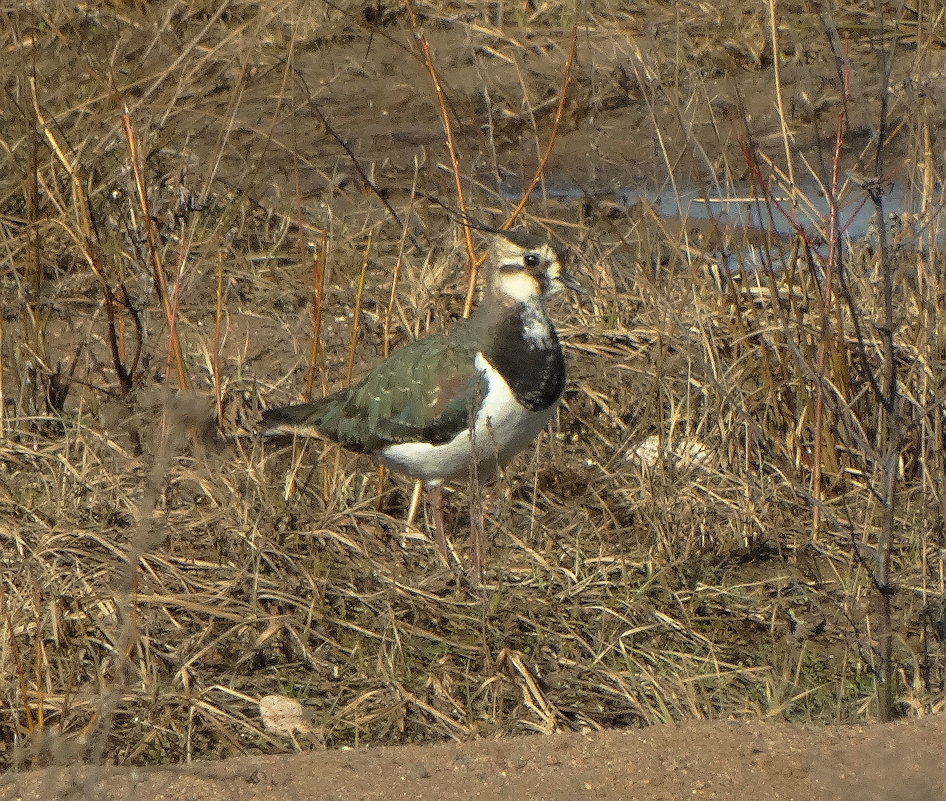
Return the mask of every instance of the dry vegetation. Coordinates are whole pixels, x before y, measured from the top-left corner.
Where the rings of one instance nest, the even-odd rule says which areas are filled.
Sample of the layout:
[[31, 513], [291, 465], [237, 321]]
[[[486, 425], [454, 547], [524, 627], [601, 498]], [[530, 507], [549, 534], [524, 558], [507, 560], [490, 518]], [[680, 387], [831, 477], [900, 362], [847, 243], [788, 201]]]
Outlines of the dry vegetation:
[[[6, 767], [75, 759], [152, 763], [327, 745], [424, 741], [729, 716], [828, 722], [923, 714], [943, 708], [946, 673], [943, 394], [946, 295], [938, 125], [943, 21], [935, 15], [884, 20], [860, 4], [839, 4], [826, 27], [801, 3], [778, 3], [774, 30], [766, 8], [747, 2], [739, 15], [688, 1], [626, 15], [619, 6], [414, 4], [450, 101], [470, 206], [482, 221], [502, 221], [550, 137], [572, 24], [580, 25], [578, 57], [546, 188], [569, 185], [595, 193], [556, 200], [537, 190], [521, 221], [550, 234], [594, 296], [556, 307], [572, 378], [553, 431], [483, 498], [460, 487], [449, 499], [452, 540], [462, 558], [471, 514], [484, 514], [490, 546], [482, 588], [444, 566], [426, 528], [404, 523], [411, 487], [317, 442], [293, 449], [265, 446], [253, 435], [260, 408], [296, 399], [308, 380], [331, 389], [396, 345], [446, 324], [464, 307], [465, 268], [454, 208], [444, 132], [404, 6], [299, 1], [162, 3], [43, 4], [4, 13], [0, 209], [2, 305], [0, 758]], [[910, 190], [910, 213], [853, 245], [842, 237], [847, 212], [806, 221], [794, 237], [664, 217], [644, 202], [625, 209], [604, 196], [635, 179], [703, 191], [754, 178], [758, 214], [801, 220], [805, 201], [765, 201], [769, 186], [785, 193], [817, 176], [831, 197], [884, 200], [870, 179], [879, 169]], [[309, 723], [290, 735], [264, 730], [257, 703], [271, 693], [301, 700]], [[876, 158], [885, 77], [878, 64], [892, 48], [884, 147]], [[779, 114], [773, 65], [787, 91]], [[841, 78], [849, 74], [859, 93], [845, 98]]]

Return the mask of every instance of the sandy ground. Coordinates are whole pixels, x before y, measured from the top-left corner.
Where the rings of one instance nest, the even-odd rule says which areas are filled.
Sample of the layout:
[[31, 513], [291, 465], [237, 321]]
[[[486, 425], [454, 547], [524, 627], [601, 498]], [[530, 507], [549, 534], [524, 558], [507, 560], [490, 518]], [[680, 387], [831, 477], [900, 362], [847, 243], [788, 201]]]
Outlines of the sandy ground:
[[412, 799], [416, 801], [525, 798], [564, 801], [577, 798], [654, 800], [673, 799], [731, 799], [825, 801], [937, 801], [946, 798], [946, 716], [938, 715], [907, 723], [841, 727], [794, 726], [759, 722], [715, 722], [654, 727], [648, 729], [512, 738], [456, 744], [378, 748], [235, 759], [184, 767], [142, 768], [92, 768], [54, 767], [13, 778], [0, 787], [3, 799], [147, 799], [155, 801], [231, 801], [310, 799]]

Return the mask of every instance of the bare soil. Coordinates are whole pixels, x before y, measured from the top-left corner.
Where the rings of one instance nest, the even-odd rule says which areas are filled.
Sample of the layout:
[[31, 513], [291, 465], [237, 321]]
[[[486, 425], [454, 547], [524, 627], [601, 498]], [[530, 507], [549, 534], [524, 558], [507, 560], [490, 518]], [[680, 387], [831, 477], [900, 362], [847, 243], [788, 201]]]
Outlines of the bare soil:
[[53, 768], [32, 772], [0, 788], [4, 798], [38, 801], [56, 798], [168, 801], [294, 801], [298, 799], [332, 799], [440, 801], [517, 798], [568, 801], [579, 798], [673, 801], [690, 798], [725, 801], [941, 801], [946, 797], [945, 716], [937, 715], [915, 722], [864, 726], [793, 726], [776, 723], [723, 721], [657, 726], [648, 729], [508, 738], [492, 741], [361, 749], [233, 759], [222, 762], [158, 768]]

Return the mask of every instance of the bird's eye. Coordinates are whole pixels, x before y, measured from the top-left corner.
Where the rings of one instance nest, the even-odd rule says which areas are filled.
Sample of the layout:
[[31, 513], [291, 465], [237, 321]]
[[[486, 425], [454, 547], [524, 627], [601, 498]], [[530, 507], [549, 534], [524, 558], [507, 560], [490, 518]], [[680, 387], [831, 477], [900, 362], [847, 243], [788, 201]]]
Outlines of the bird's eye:
[[538, 254], [529, 252], [525, 255], [523, 260], [526, 267], [531, 268], [535, 268], [539, 266], [541, 260]]

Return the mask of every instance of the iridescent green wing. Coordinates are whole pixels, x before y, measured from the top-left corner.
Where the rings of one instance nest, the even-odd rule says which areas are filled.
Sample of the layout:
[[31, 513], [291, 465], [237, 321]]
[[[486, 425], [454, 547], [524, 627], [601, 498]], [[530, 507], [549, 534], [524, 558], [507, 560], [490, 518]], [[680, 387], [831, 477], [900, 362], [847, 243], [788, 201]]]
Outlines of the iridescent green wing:
[[461, 328], [450, 337], [430, 336], [398, 350], [358, 383], [315, 404], [320, 407], [317, 419], [310, 420], [320, 432], [350, 449], [365, 452], [376, 452], [389, 445], [410, 442], [445, 443], [468, 427], [472, 409], [479, 406], [485, 389], [483, 376], [474, 367], [476, 348], [464, 339]]

